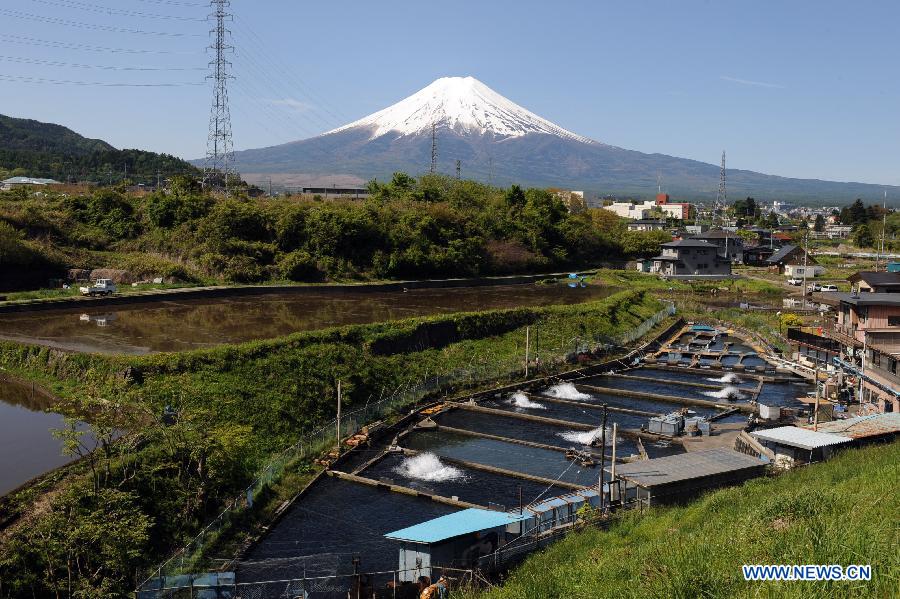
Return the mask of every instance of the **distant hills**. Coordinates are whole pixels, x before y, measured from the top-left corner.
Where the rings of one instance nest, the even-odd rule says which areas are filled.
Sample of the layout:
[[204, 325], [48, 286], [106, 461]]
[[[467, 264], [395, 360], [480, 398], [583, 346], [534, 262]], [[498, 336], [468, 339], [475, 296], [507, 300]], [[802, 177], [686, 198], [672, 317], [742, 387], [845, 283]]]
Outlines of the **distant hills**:
[[175, 156], [134, 149], [119, 150], [103, 140], [89, 139], [61, 125], [0, 115], [0, 173], [50, 178], [66, 182], [84, 181], [97, 182], [118, 182], [124, 179], [127, 165], [128, 179], [137, 183], [155, 183], [158, 171], [167, 177], [176, 174], [200, 174], [199, 168]]
[[[656, 193], [658, 175], [669, 193], [682, 200], [713, 201], [719, 184], [719, 165], [660, 154], [647, 154], [602, 143], [573, 133], [519, 106], [472, 77], [442, 77], [408, 98], [362, 119], [316, 137], [275, 146], [236, 152], [236, 165], [248, 181], [259, 181], [269, 177], [277, 181], [322, 185], [338, 181], [384, 179], [397, 170], [416, 174], [428, 171], [431, 163], [432, 126], [437, 138], [438, 171], [454, 175], [457, 159], [461, 162], [462, 176], [506, 185], [513, 183], [589, 190], [596, 193], [647, 197]], [[754, 197], [760, 200], [779, 199], [824, 204], [846, 204], [859, 197], [873, 202], [880, 199], [886, 186], [781, 177], [744, 170], [727, 169], [728, 196], [732, 198]], [[900, 187], [887, 187], [889, 195], [900, 196]]]

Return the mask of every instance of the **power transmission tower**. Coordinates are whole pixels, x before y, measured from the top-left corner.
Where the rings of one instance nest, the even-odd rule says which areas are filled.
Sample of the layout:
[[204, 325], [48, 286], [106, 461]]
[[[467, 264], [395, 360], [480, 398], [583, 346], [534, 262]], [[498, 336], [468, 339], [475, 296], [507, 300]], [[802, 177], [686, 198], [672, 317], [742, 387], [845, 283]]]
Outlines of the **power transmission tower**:
[[459, 180], [461, 176], [461, 160], [456, 160], [456, 179]]
[[714, 213], [720, 213], [722, 226], [724, 227], [725, 216], [725, 212], [727, 208], [726, 179], [726, 155], [724, 150], [723, 150], [721, 162], [720, 177], [720, 183], [718, 188]]
[[215, 59], [209, 63], [212, 72], [206, 78], [214, 80], [214, 94], [210, 117], [205, 170], [205, 180], [220, 174], [224, 179], [225, 192], [228, 193], [229, 175], [232, 171], [233, 155], [233, 147], [231, 123], [227, 89], [227, 81], [233, 77], [229, 72], [232, 64], [226, 58], [226, 53], [235, 48], [229, 42], [230, 32], [224, 24], [233, 18], [229, 12], [231, 0], [211, 0], [210, 4], [214, 11], [209, 16], [209, 20], [215, 20], [215, 26], [210, 32], [214, 39], [209, 49], [215, 51]]
[[436, 173], [437, 153], [436, 123], [432, 123], [432, 136], [431, 159], [431, 164], [430, 173]]

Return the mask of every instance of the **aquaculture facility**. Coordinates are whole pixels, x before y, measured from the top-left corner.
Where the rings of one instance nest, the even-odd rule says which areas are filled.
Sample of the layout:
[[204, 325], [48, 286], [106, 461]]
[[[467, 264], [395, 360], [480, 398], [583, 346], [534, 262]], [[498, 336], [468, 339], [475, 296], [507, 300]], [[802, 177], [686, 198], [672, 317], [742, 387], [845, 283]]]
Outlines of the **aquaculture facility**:
[[762, 475], [773, 454], [745, 430], [751, 422], [757, 427], [793, 424], [808, 417], [811, 408], [805, 399], [814, 386], [778, 365], [759, 343], [725, 327], [678, 322], [647, 344], [614, 361], [580, 368], [548, 379], [538, 379], [421, 406], [393, 424], [375, 423], [342, 442], [347, 451], [323, 457], [325, 469], [279, 512], [277, 519], [236, 558], [212, 573], [151, 576], [137, 593], [142, 598], [170, 596], [187, 588], [221, 597], [372, 597], [400, 597], [422, 577], [449, 576], [458, 582], [500, 571], [579, 525], [601, 524], [617, 511], [686, 501], [704, 491]]

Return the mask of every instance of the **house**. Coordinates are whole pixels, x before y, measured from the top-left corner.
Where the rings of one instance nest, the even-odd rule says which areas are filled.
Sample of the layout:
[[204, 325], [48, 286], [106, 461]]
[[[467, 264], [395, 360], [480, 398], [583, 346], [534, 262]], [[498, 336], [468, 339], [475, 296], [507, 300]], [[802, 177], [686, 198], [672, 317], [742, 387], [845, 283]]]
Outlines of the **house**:
[[769, 258], [774, 254], [775, 250], [767, 246], [755, 246], [751, 247], [748, 247], [743, 250], [743, 260], [744, 264], [752, 266], [766, 266], [768, 258]]
[[728, 259], [733, 263], [744, 263], [743, 253], [744, 249], [743, 245], [743, 241], [735, 232], [721, 229], [715, 229], [691, 237], [691, 239], [697, 239], [706, 241], [718, 247], [720, 255]]
[[718, 247], [703, 240], [686, 239], [661, 244], [661, 255], [652, 258], [653, 264], [651, 271], [665, 277], [686, 278], [726, 278], [731, 276], [731, 264], [729, 260], [719, 255]]
[[[883, 413], [830, 421], [816, 425], [816, 431], [834, 434], [851, 438], [859, 445], [877, 442], [890, 442], [896, 439], [900, 432], [900, 413]], [[811, 429], [813, 425], [808, 425], [803, 428]]]
[[859, 293], [900, 293], [900, 272], [882, 272], [860, 271], [849, 277], [848, 280], [851, 284], [853, 289]]
[[793, 426], [784, 426], [770, 429], [753, 431], [749, 434], [765, 448], [773, 452], [775, 456], [774, 463], [776, 467], [786, 468], [825, 460], [832, 456], [835, 450], [852, 442], [852, 438], [831, 433], [820, 432]]
[[815, 277], [824, 272], [824, 267], [820, 266], [812, 256], [807, 256], [805, 250], [799, 246], [790, 244], [784, 246], [766, 260], [766, 265], [774, 272], [778, 272], [786, 276], [799, 278], [810, 277]]
[[860, 404], [860, 414], [894, 412], [900, 412], [900, 293], [865, 292], [861, 293], [831, 293], [830, 300], [836, 302], [836, 315], [834, 321], [813, 329], [789, 329], [788, 338], [800, 355], [812, 356], [838, 367], [849, 378], [854, 380], [851, 394]]
[[7, 191], [18, 187], [35, 186], [60, 185], [62, 184], [60, 182], [52, 179], [24, 177], [19, 176], [17, 177], [12, 177], [0, 182], [0, 189]]
[[640, 219], [628, 223], [628, 231], [647, 231], [664, 230], [666, 227], [666, 220], [644, 219]]

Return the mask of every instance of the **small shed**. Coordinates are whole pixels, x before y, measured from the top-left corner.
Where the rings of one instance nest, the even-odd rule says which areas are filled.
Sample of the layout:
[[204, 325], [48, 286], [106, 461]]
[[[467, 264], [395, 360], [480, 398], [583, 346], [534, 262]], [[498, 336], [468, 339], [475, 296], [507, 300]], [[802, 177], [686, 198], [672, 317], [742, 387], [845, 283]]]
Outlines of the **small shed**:
[[775, 455], [775, 465], [784, 468], [789, 468], [797, 464], [816, 462], [828, 459], [839, 446], [852, 442], [851, 438], [840, 435], [791, 426], [784, 426], [775, 428], [756, 431], [749, 433], [765, 447], [773, 451]]
[[400, 542], [399, 563], [399, 581], [416, 581], [419, 576], [432, 576], [432, 570], [444, 567], [469, 567], [475, 564], [479, 558], [492, 553], [512, 539], [522, 535], [522, 522], [527, 519], [528, 515], [471, 508], [437, 518], [406, 528], [388, 533], [384, 537]]
[[677, 503], [691, 498], [708, 489], [740, 483], [763, 474], [767, 462], [758, 458], [743, 454], [728, 448], [716, 448], [624, 464], [616, 466], [616, 484], [625, 485], [626, 489], [636, 488], [636, 500], [648, 506], [652, 503]]

